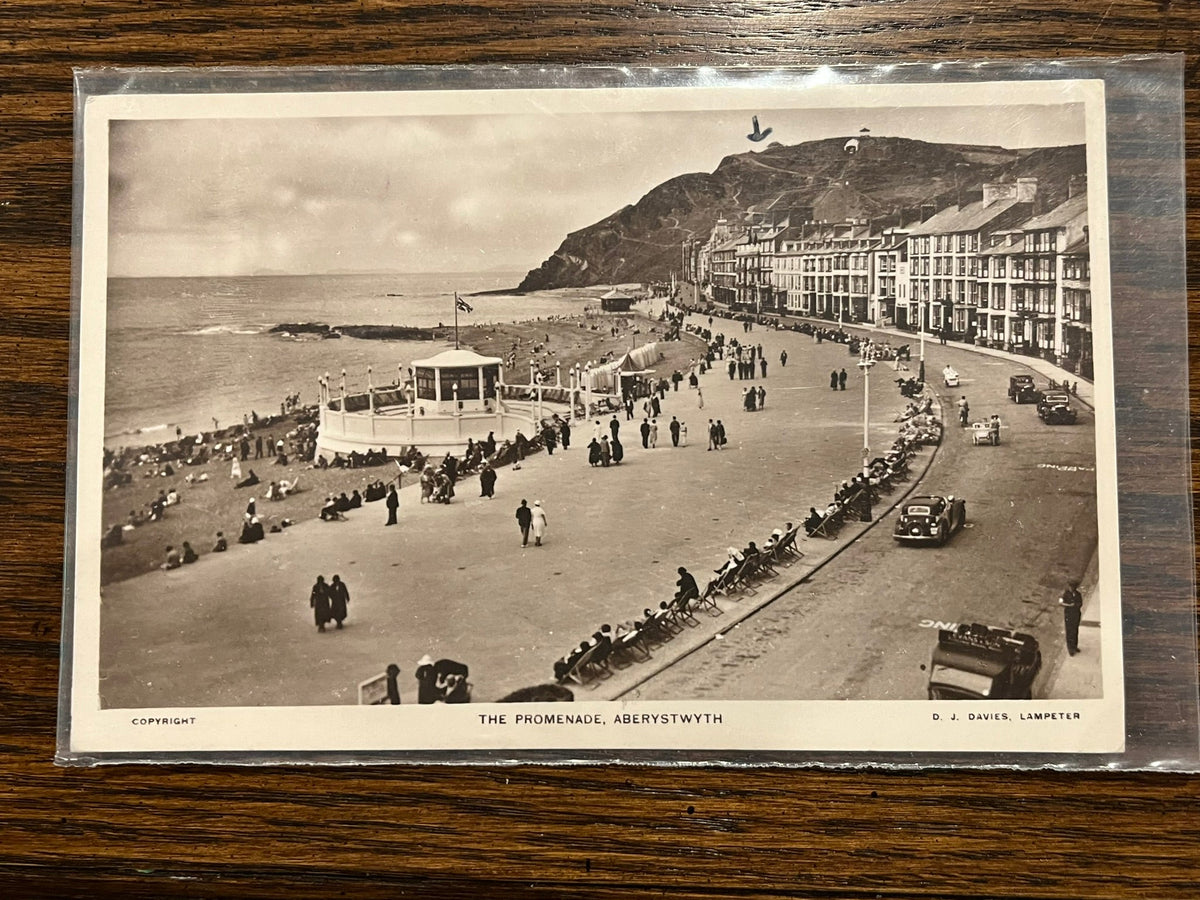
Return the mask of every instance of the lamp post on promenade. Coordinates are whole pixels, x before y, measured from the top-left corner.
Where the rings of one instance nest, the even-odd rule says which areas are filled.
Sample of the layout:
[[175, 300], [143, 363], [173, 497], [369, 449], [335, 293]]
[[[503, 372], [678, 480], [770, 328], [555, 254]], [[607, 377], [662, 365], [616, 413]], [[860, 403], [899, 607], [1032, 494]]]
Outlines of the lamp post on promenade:
[[919, 308], [918, 327], [920, 344], [918, 381], [924, 384], [925, 378], [925, 334], [926, 300], [923, 298], [919, 300]]
[[875, 364], [873, 351], [864, 343], [858, 365], [864, 376], [863, 451], [863, 466], [862, 470], [864, 485], [864, 503], [862, 515], [862, 521], [872, 521], [870, 474], [869, 423], [869, 374], [871, 369]]

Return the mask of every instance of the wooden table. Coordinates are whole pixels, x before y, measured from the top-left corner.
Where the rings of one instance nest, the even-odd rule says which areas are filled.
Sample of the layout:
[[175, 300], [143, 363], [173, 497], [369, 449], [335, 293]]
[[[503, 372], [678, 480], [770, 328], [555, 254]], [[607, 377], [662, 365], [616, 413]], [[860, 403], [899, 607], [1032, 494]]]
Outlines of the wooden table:
[[[941, 0], [748, 2], [703, 0], [513, 3], [481, 0], [469, 5], [408, 2], [146, 3], [24, 2], [2, 8], [0, 207], [3, 363], [8, 412], [0, 429], [2, 528], [3, 719], [0, 890], [8, 896], [439, 896], [580, 895], [924, 897], [1193, 897], [1200, 893], [1200, 780], [1177, 775], [813, 771], [500, 766], [339, 769], [181, 767], [57, 768], [53, 765], [59, 644], [70, 297], [72, 66], [142, 65], [588, 62], [769, 64], [846, 58], [883, 60], [979, 56], [1052, 58], [1196, 49], [1200, 36], [1200, 4], [1186, 0]], [[1197, 207], [1200, 63], [1187, 61], [1190, 237], [1200, 236]]]

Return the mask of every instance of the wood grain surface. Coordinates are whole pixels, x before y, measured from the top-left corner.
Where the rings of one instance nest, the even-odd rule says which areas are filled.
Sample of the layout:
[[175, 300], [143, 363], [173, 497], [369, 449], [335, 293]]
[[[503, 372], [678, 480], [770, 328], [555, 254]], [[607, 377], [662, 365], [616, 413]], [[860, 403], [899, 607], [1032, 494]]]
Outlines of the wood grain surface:
[[[738, 770], [708, 768], [476, 766], [331, 768], [125, 767], [66, 769], [53, 766], [59, 648], [71, 279], [72, 67], [481, 63], [776, 64], [842, 59], [1058, 58], [1152, 52], [1194, 52], [1200, 44], [1200, 4], [1192, 0], [861, 0], [593, 2], [301, 2], [12, 0], [0, 7], [0, 361], [6, 402], [0, 421], [0, 590], [0, 894], [7, 896], [462, 896], [879, 897], [1195, 897], [1200, 895], [1200, 779], [1171, 774]], [[1153, 698], [1164, 630], [1188, 651], [1193, 614], [1177, 609], [1131, 620], [1131, 678], [1140, 697]], [[1200, 236], [1197, 208], [1200, 61], [1185, 62], [1190, 245]], [[1180, 361], [1151, 328], [1138, 346], [1170, 398], [1183, 392]], [[1151, 247], [1115, 269], [1114, 284], [1143, 284], [1148, 302], [1179, 287], [1153, 279]], [[1139, 722], [1166, 735], [1188, 710], [1169, 700], [1144, 699]], [[1127, 447], [1131, 478], [1165, 463], [1152, 428]], [[1134, 502], [1144, 510], [1184, 503], [1185, 485], [1172, 497], [1147, 487]], [[1135, 581], [1157, 567], [1153, 556], [1132, 568]], [[1195, 367], [1200, 327], [1193, 323], [1189, 342]], [[1194, 573], [1176, 570], [1169, 575], [1186, 586]], [[1193, 375], [1191, 409], [1200, 383]]]

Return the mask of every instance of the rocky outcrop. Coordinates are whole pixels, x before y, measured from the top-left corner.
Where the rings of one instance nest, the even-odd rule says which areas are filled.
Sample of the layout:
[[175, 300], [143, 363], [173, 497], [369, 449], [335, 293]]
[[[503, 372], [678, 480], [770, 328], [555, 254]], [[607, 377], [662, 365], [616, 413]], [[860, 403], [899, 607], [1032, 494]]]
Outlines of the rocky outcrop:
[[871, 136], [860, 140], [857, 153], [847, 153], [844, 137], [788, 146], [772, 144], [764, 150], [726, 157], [712, 173], [687, 173], [657, 186], [637, 201], [600, 221], [568, 235], [551, 256], [525, 276], [518, 291], [664, 280], [680, 268], [682, 242], [692, 238], [706, 240], [719, 217], [740, 223], [751, 212], [810, 210], [815, 221], [883, 217], [919, 210], [923, 203], [938, 208], [977, 197], [985, 181], [1010, 181], [1018, 177], [1038, 177], [1040, 201], [1046, 208], [1066, 198], [1070, 177], [1087, 171], [1083, 146], [1014, 150], [989, 146], [936, 144], [909, 139]]

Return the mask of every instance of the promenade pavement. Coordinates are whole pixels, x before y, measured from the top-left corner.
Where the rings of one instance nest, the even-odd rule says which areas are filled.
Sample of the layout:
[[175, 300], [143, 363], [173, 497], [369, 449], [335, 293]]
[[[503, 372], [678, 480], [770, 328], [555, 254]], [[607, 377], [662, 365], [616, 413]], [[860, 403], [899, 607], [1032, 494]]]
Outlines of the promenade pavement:
[[[861, 466], [863, 381], [844, 345], [815, 343], [806, 336], [723, 323], [727, 336], [763, 345], [769, 376], [742, 383], [717, 368], [701, 377], [704, 409], [686, 385], [667, 394], [655, 449], [643, 450], [635, 421], [619, 420], [626, 457], [620, 467], [589, 468], [585, 449], [593, 427], [576, 425], [570, 451], [532, 455], [519, 470], [500, 469], [496, 500], [480, 499], [474, 477], [460, 482], [454, 504], [420, 506], [415, 485], [404, 485], [399, 527], [385, 528], [381, 502], [351, 512], [347, 522], [306, 521], [251, 546], [238, 546], [188, 567], [109, 585], [103, 590], [101, 626], [101, 698], [105, 708], [356, 703], [356, 686], [394, 662], [400, 666], [403, 703], [415, 702], [413, 671], [420, 656], [451, 657], [469, 664], [477, 701], [495, 700], [511, 690], [552, 680], [552, 662], [602, 625], [632, 618], [672, 596], [678, 565], [686, 565], [703, 585], [731, 545], [741, 548], [828, 501], [837, 485]], [[663, 665], [793, 580], [853, 539], [852, 529], [839, 541], [806, 541], [804, 561], [750, 599], [722, 602], [726, 615], [700, 619], [702, 624], [603, 684], [577, 690], [581, 699], [614, 696], [643, 676], [644, 667]], [[349, 585], [351, 600], [346, 630], [317, 633], [307, 601], [315, 575], [336, 573]], [[888, 377], [872, 382], [871, 448], [886, 449], [896, 434], [895, 415], [905, 404]], [[541, 500], [550, 520], [544, 547], [522, 547], [514, 513], [520, 499]], [[767, 390], [765, 411], [741, 411], [742, 388], [763, 384]], [[720, 451], [706, 450], [708, 419], [723, 419], [730, 443]], [[667, 424], [673, 414], [688, 425], [688, 446], [672, 448]], [[829, 373], [846, 367], [847, 391], [830, 391]], [[790, 355], [785, 369], [778, 362], [784, 348]]]

